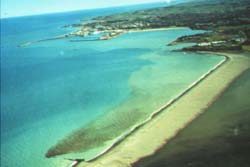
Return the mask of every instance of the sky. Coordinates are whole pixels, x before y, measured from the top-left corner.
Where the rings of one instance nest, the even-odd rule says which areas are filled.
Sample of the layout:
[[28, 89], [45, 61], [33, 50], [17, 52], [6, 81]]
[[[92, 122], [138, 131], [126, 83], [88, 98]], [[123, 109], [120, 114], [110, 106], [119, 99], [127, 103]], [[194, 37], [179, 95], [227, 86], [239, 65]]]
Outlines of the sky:
[[51, 13], [68, 11], [84, 9], [103, 8], [105, 7], [118, 6], [133, 4], [147, 3], [154, 2], [165, 1], [167, 2], [172, 0], [0, 0], [1, 2], [1, 18], [10, 17], [29, 15], [48, 13]]

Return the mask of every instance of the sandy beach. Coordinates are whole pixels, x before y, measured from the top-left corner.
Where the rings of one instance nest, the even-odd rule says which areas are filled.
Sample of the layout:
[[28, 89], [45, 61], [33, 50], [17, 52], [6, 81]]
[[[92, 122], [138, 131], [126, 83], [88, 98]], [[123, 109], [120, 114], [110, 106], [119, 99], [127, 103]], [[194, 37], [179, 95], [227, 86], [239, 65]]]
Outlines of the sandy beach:
[[[110, 40], [124, 34], [129, 33], [147, 32], [154, 31], [158, 31], [171, 30], [186, 29], [189, 27], [183, 27], [169, 26], [171, 27], [157, 28], [153, 28], [143, 29], [139, 29], [123, 30], [116, 30], [112, 32], [115, 33], [114, 35], [110, 36], [104, 36], [97, 40]], [[111, 31], [106, 31], [106, 30], [101, 33], [108, 33]]]
[[228, 166], [235, 167], [239, 166], [244, 167], [249, 167], [249, 155], [250, 145], [249, 141], [250, 133], [250, 128], [249, 124], [250, 120], [250, 105], [249, 101], [250, 95], [250, 68], [244, 72], [235, 80], [229, 86], [223, 93], [206, 111], [193, 121], [166, 144], [155, 152], [154, 154], [141, 159], [134, 164], [133, 167], [183, 167], [187, 166], [198, 167], [215, 167]]
[[129, 32], [146, 32], [155, 31], [170, 30], [182, 29], [186, 29], [189, 27], [180, 27], [170, 26], [172, 27], [158, 28], [152, 28], [144, 29], [132, 30], [127, 31]]
[[175, 137], [177, 133], [203, 112], [204, 112], [206, 108], [212, 104], [229, 85], [233, 81], [242, 73], [246, 70], [250, 68], [250, 59], [243, 54], [237, 53], [216, 53], [227, 57], [227, 61], [195, 85], [195, 87], [189, 90], [179, 99], [171, 105], [167, 107], [150, 121], [130, 135], [126, 139], [99, 158], [90, 162], [83, 162], [77, 166], [92, 167], [90, 166], [101, 167], [107, 166], [122, 167], [130, 166], [135, 162], [143, 157], [153, 154], [160, 147], [168, 142], [171, 138]]

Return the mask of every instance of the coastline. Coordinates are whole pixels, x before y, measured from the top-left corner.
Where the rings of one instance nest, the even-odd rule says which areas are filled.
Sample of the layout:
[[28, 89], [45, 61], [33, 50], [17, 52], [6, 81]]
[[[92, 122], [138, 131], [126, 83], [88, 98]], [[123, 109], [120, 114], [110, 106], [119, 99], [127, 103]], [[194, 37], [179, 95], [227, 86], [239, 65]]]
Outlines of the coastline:
[[[134, 133], [124, 136], [127, 137], [122, 143], [115, 143], [116, 147], [111, 147], [100, 154], [103, 156], [89, 162], [82, 162], [77, 166], [129, 166], [141, 158], [152, 154], [170, 139], [174, 137], [180, 130], [184, 128], [193, 120], [204, 111], [205, 108], [212, 104], [234, 79], [247, 69], [249, 68], [249, 58], [246, 57], [228, 53], [212, 52], [214, 54], [221, 55], [228, 57], [226, 61], [218, 66], [217, 70], [212, 69], [214, 75], [210, 75], [203, 78], [201, 84], [193, 84], [189, 86], [195, 86], [195, 88], [189, 90], [184, 94], [181, 97], [177, 102], [171, 105], [176, 99], [169, 102], [157, 111], [153, 113], [148, 120], [138, 126], [133, 128]], [[190, 99], [199, 99], [200, 97], [204, 101], [198, 102], [201, 100], [194, 101], [198, 103], [190, 104]], [[199, 92], [210, 92], [209, 97], [207, 98], [201, 97], [204, 93]], [[179, 110], [184, 109], [185, 107], [188, 111], [184, 113]], [[152, 139], [152, 136], [158, 135], [158, 139]], [[212, 83], [217, 87], [214, 88], [209, 85]], [[182, 119], [176, 120], [179, 116], [183, 117]], [[157, 115], [161, 115], [160, 119]], [[207, 52], [199, 52], [202, 53], [209, 53]], [[163, 110], [163, 112], [158, 112]], [[182, 114], [184, 114], [185, 118]]]
[[146, 167], [169, 166], [182, 167], [188, 164], [197, 167], [226, 166], [241, 166], [247, 167], [249, 163], [249, 152], [250, 144], [248, 141], [250, 135], [249, 126], [250, 113], [248, 112], [250, 109], [249, 99], [250, 81], [250, 68], [238, 76], [212, 105], [208, 107], [206, 111], [192, 122], [165, 145], [158, 149], [155, 154], [146, 157], [141, 159], [132, 165], [134, 167]]
[[126, 32], [146, 32], [155, 31], [170, 30], [183, 29], [190, 28], [188, 27], [182, 27], [172, 26], [168, 26], [170, 27], [158, 28], [150, 28], [146, 29], [148, 28], [144, 29], [140, 29], [136, 30], [137, 29], [133, 30], [129, 30]]
[[175, 98], [170, 99], [167, 103], [152, 113], [150, 115], [147, 119], [140, 123], [135, 125], [127, 132], [118, 137], [117, 138], [109, 147], [104, 150], [99, 154], [87, 162], [91, 162], [97, 159], [106, 153], [121, 142], [127, 137], [140, 128], [144, 125], [146, 124], [168, 107], [169, 107], [173, 104], [179, 99], [183, 96], [189, 91], [193, 88], [208, 76], [214, 71], [221, 66], [227, 61], [228, 57], [224, 57], [226, 58], [221, 61], [206, 73], [204, 74], [199, 78], [191, 84], [185, 89], [174, 97]]
[[[109, 36], [104, 36], [99, 38], [98, 40], [110, 40], [124, 34], [129, 33], [136, 33], [143, 32], [158, 31], [170, 30], [185, 29], [190, 27], [184, 27], [172, 26], [168, 26], [170, 27], [158, 28], [151, 28], [139, 29], [123, 30], [114, 30], [115, 35]], [[106, 32], [107, 33], [110, 31], [103, 31], [104, 34]], [[76, 33], [77, 35], [77, 32]]]

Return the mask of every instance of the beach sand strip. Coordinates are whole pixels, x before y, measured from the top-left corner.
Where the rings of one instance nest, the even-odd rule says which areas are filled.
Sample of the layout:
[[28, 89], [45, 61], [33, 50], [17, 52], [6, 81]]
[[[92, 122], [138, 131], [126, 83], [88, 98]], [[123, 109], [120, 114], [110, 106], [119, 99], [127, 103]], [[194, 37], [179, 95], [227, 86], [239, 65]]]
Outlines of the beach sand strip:
[[242, 73], [246, 70], [250, 68], [250, 58], [238, 53], [215, 53], [227, 56], [227, 61], [200, 82], [197, 84], [174, 103], [166, 108], [146, 124], [141, 127], [131, 134], [124, 140], [99, 158], [90, 162], [83, 162], [77, 165], [80, 167], [128, 167], [135, 162], [142, 158], [153, 154], [158, 149], [168, 142], [171, 138], [175, 137], [178, 132], [185, 127], [198, 116], [219, 97], [224, 90]]

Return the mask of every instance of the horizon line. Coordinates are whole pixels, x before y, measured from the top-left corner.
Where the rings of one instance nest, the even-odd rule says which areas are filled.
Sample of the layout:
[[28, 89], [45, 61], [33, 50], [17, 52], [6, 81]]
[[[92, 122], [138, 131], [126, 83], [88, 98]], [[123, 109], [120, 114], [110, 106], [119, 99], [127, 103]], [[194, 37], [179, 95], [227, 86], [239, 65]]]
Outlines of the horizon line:
[[81, 9], [69, 10], [61, 11], [49, 12], [41, 13], [31, 14], [23, 15], [13, 16], [1, 17], [1, 14], [0, 16], [1, 21], [3, 19], [9, 19], [14, 18], [25, 17], [40, 16], [42, 15], [57, 14], [70, 12], [74, 12], [86, 10], [104, 9], [113, 8], [117, 8], [127, 6], [133, 6], [147, 4], [163, 3], [167, 3], [161, 0], [154, 2], [151, 2], [142, 3], [134, 4], [121, 5], [113, 6], [102, 7], [92, 8], [85, 8]]

